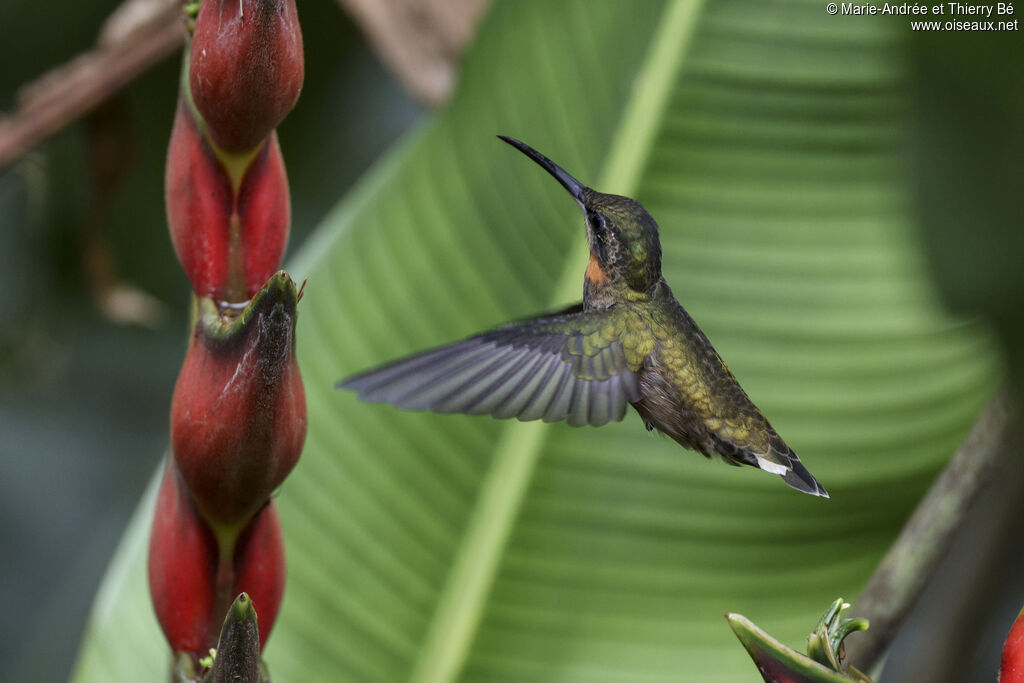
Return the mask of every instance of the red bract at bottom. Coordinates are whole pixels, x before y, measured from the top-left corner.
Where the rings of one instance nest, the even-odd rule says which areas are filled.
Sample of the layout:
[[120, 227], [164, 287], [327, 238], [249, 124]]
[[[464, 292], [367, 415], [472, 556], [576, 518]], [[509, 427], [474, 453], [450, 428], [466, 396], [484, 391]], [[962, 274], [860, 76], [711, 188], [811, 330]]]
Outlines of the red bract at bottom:
[[276, 507], [272, 500], [256, 517], [241, 535], [233, 554], [234, 580], [229, 595], [234, 595], [243, 591], [248, 593], [258, 614], [260, 627], [259, 638], [260, 649], [264, 647], [276, 619], [283, 596], [286, 570], [281, 528]]
[[260, 511], [237, 539], [216, 539], [196, 508], [173, 461], [168, 461], [158, 495], [149, 549], [148, 575], [151, 593], [158, 621], [173, 651], [190, 653], [198, 658], [216, 645], [224, 615], [235, 596], [244, 591], [251, 597], [252, 605], [259, 613], [260, 647], [264, 645], [276, 619], [283, 594], [285, 578], [285, 560], [280, 525], [275, 506], [271, 502]]

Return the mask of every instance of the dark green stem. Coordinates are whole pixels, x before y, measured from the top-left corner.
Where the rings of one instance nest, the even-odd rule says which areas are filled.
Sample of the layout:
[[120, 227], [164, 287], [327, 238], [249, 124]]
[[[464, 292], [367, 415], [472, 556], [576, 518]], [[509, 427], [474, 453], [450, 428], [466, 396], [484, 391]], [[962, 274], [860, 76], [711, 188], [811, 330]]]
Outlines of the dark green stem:
[[847, 660], [862, 671], [870, 672], [884, 654], [905, 618], [951, 545], [970, 507], [988, 483], [1000, 459], [1012, 455], [1008, 435], [1013, 407], [1007, 391], [1000, 391], [986, 406], [966, 439], [917, 508], [863, 590], [852, 610], [856, 616], [869, 619], [871, 629], [846, 642]]

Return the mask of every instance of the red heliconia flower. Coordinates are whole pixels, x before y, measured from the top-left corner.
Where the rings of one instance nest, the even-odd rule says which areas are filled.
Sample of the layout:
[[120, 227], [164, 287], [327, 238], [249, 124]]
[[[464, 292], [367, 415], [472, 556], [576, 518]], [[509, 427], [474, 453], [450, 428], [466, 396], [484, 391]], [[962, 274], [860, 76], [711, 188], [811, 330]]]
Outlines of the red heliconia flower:
[[294, 106], [300, 93], [304, 75], [303, 43], [294, 0], [204, 0], [197, 15], [190, 51], [189, 85], [195, 106], [205, 121], [211, 138], [224, 150], [238, 154], [253, 149], [274, 129]]
[[201, 128], [187, 102], [183, 99], [178, 106], [169, 146], [165, 182], [165, 200], [172, 243], [197, 296], [213, 296], [223, 302], [241, 303], [253, 296], [280, 265], [287, 242], [290, 223], [290, 199], [286, 172], [276, 134], [272, 132], [253, 158], [228, 159], [228, 166], [202, 135]]
[[296, 463], [306, 435], [306, 412], [304, 390], [294, 351], [297, 294], [294, 282], [282, 271], [273, 276], [237, 317], [225, 318], [211, 299], [197, 300], [197, 319], [187, 355], [176, 385], [171, 408], [171, 451], [197, 506], [214, 528], [244, 526], [267, 501]]
[[171, 454], [161, 482], [150, 538], [148, 576], [157, 618], [175, 654], [174, 671], [191, 680], [200, 677], [201, 657], [220, 640], [222, 651], [204, 681], [264, 680], [259, 654], [276, 620], [285, 585], [285, 561], [280, 522], [271, 496], [297, 462], [306, 434], [305, 394], [295, 355], [296, 287], [285, 272], [277, 272], [288, 240], [291, 198], [275, 127], [294, 106], [301, 90], [304, 68], [301, 37], [294, 0], [203, 0], [199, 8], [187, 53], [166, 167], [165, 198], [172, 243], [195, 292], [195, 326], [171, 404]]
[[1018, 615], [1011, 628], [1003, 648], [999, 678], [999, 683], [1024, 683], [1024, 609]]

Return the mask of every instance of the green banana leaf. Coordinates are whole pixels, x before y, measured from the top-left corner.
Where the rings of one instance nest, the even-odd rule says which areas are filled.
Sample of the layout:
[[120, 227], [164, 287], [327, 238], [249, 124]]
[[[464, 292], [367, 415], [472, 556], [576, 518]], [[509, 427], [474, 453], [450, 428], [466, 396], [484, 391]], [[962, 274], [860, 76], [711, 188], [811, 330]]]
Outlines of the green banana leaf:
[[[309, 432], [304, 456], [278, 496], [290, 571], [283, 609], [264, 655], [275, 681], [431, 682], [528, 681], [642, 682], [755, 680], [750, 662], [721, 617], [728, 611], [756, 614], [765, 630], [798, 647], [809, 623], [836, 594], [855, 595], [927, 486], [958, 445], [995, 386], [998, 371], [988, 334], [942, 313], [922, 261], [898, 153], [905, 132], [900, 27], [867, 18], [830, 18], [818, 2], [552, 2], [519, 0], [494, 6], [464, 63], [460, 86], [450, 105], [381, 160], [290, 264], [294, 278], [309, 280], [300, 309], [298, 351], [308, 396]], [[705, 459], [645, 430], [636, 415], [601, 429], [406, 412], [360, 403], [331, 387], [336, 380], [365, 367], [581, 298], [585, 251], [582, 217], [562, 187], [494, 134], [518, 136], [599, 190], [636, 196], [661, 224], [666, 278], [756, 402], [832, 495], [830, 501], [799, 494], [769, 474]], [[170, 657], [152, 613], [143, 574], [151, 495], [141, 504], [97, 597], [73, 681], [159, 681]]]

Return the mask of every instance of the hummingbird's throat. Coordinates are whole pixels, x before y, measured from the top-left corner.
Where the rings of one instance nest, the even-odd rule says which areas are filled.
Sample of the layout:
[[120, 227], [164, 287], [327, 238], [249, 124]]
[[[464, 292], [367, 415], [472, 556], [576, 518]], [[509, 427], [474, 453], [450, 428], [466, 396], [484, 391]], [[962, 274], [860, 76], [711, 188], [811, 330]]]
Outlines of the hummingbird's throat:
[[607, 272], [600, 265], [595, 255], [591, 254], [585, 273], [585, 279], [588, 283], [595, 284], [601, 284], [608, 280]]

